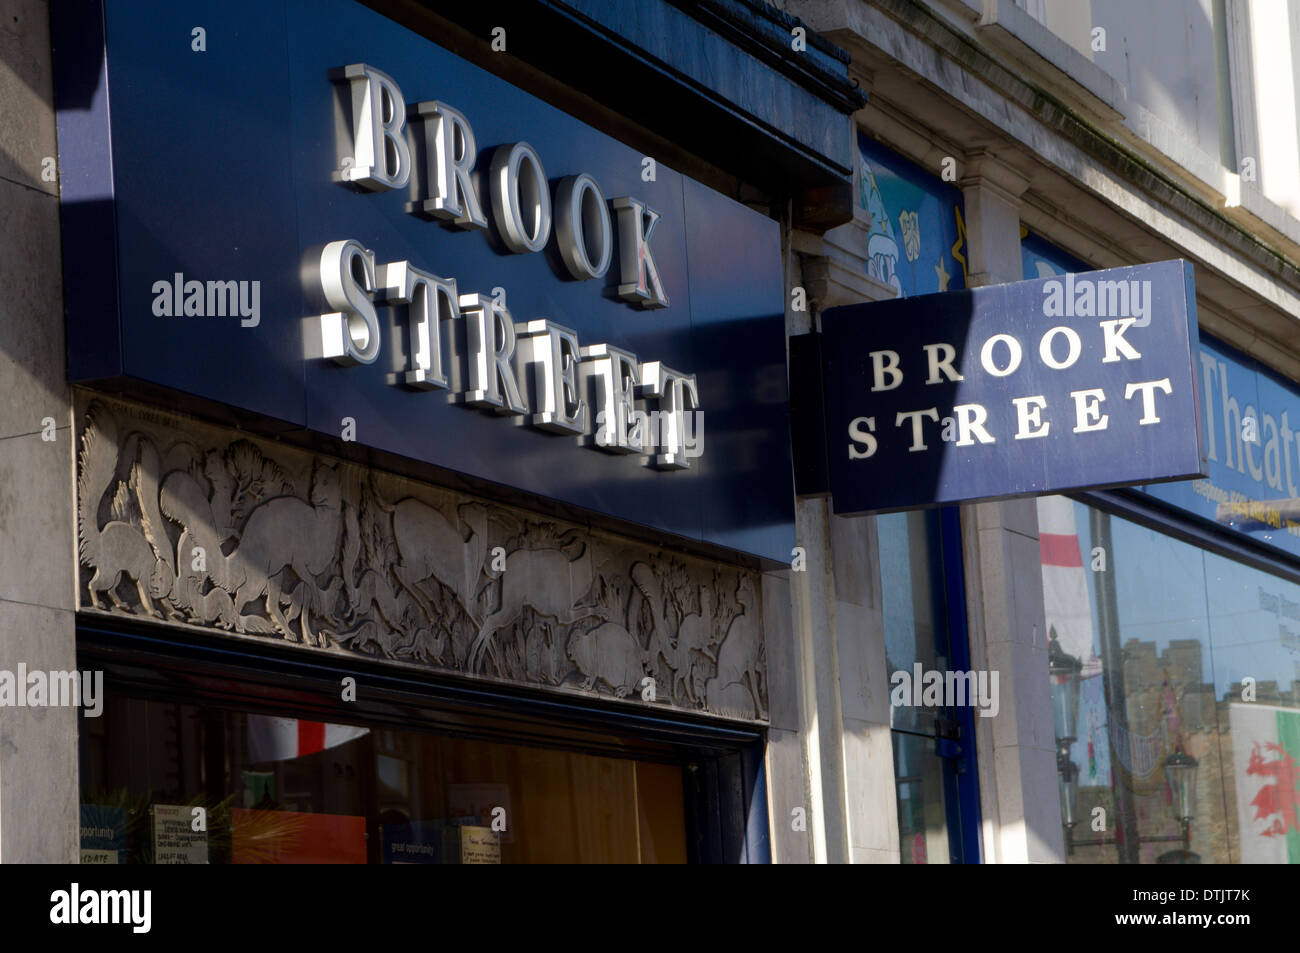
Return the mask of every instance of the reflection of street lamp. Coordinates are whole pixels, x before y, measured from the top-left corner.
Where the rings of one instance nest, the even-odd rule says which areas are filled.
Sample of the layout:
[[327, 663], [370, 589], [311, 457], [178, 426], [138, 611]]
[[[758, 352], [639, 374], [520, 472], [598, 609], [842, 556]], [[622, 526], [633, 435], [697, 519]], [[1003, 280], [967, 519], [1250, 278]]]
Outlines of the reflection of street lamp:
[[1049, 667], [1055, 735], [1058, 748], [1058, 765], [1062, 759], [1068, 759], [1069, 749], [1077, 737], [1081, 663], [1078, 659], [1064, 652], [1060, 645], [1053, 627], [1050, 634], [1049, 651]]
[[1165, 773], [1172, 792], [1172, 808], [1175, 818], [1184, 823], [1190, 822], [1195, 815], [1197, 759], [1185, 753], [1180, 745], [1175, 752], [1169, 755], [1164, 762]]
[[1077, 732], [1081, 662], [1061, 649], [1054, 627], [1050, 630], [1049, 653], [1049, 669], [1055, 736], [1057, 748], [1058, 781], [1062, 821], [1067, 849], [1071, 854], [1073, 845], [1072, 830], [1077, 823], [1078, 768], [1069, 757], [1071, 746], [1077, 738]]
[[1066, 830], [1067, 841], [1070, 836], [1070, 832], [1077, 824], [1076, 812], [1077, 808], [1079, 767], [1067, 758], [1063, 758], [1058, 755], [1058, 775], [1062, 822]]
[[[1049, 669], [1057, 755], [1059, 795], [1067, 854], [1072, 854], [1077, 845], [1072, 832], [1078, 823], [1077, 813], [1079, 768], [1070, 758], [1070, 748], [1077, 739], [1081, 662], [1061, 649], [1054, 627], [1050, 632], [1049, 649]], [[1190, 850], [1191, 822], [1195, 815], [1197, 760], [1185, 752], [1180, 739], [1175, 751], [1164, 760], [1164, 769], [1172, 794], [1172, 810], [1182, 829], [1179, 835], [1136, 837], [1136, 843], [1181, 842], [1181, 849], [1168, 852], [1158, 858], [1157, 863], [1200, 863], [1200, 856]], [[1114, 838], [1088, 839], [1089, 846], [1116, 842]]]
[[1172, 795], [1171, 810], [1182, 827], [1183, 848], [1163, 854], [1157, 859], [1157, 863], [1200, 863], [1200, 857], [1190, 850], [1191, 822], [1195, 815], [1196, 801], [1196, 780], [1198, 761], [1184, 751], [1180, 740], [1175, 751], [1164, 760], [1164, 769]]

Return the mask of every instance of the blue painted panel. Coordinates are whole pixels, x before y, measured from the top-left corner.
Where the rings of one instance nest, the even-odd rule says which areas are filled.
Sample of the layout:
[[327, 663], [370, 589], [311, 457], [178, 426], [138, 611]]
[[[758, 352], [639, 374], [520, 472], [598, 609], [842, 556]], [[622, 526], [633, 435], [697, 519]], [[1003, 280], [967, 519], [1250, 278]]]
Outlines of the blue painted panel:
[[[959, 754], [945, 764], [945, 784], [952, 793], [947, 800], [950, 856], [962, 863], [977, 863], [981, 861], [981, 815], [977, 758], [975, 707], [968, 705], [950, 709], [950, 714], [960, 727]], [[940, 653], [948, 658], [948, 671], [972, 672], [969, 632], [965, 608], [965, 581], [960, 510], [954, 507], [945, 507], [939, 511], [943, 566], [942, 571], [947, 622], [947, 638], [936, 632]]]
[[893, 287], [903, 297], [966, 288], [966, 248], [962, 193], [935, 175], [894, 154], [859, 131], [860, 171], [860, 201], [873, 217], [868, 239], [868, 273], [875, 279]]
[[1300, 557], [1300, 442], [1293, 428], [1300, 428], [1300, 388], [1254, 360], [1215, 339], [1202, 336], [1199, 371], [1202, 394], [1201, 432], [1208, 460], [1207, 479], [1141, 488], [1153, 497], [1255, 541]]
[[[709, 189], [687, 179], [684, 186], [692, 323], [697, 346], [694, 358], [703, 406], [723, 408], [704, 415], [706, 455], [700, 459], [706, 536], [738, 550], [751, 551], [788, 519], [786, 500], [762, 493], [730, 492], [737, 484], [760, 486], [791, 471], [785, 341], [763, 331], [775, 322], [783, 323], [781, 271], [766, 265], [780, 255], [780, 235], [756, 226], [763, 216], [739, 204], [720, 205], [708, 202]], [[727, 399], [732, 394], [747, 395], [744, 401]], [[783, 552], [787, 563], [794, 540]]]
[[1029, 232], [1022, 226], [1021, 252], [1023, 272], [1022, 276], [1025, 280], [1060, 275], [1072, 272], [1085, 272], [1091, 270], [1090, 265], [1051, 244], [1036, 234]]
[[115, 256], [108, 253], [116, 244], [103, 16], [99, 0], [66, 0], [51, 19], [51, 39], [60, 69], [55, 92], [58, 128], [62, 239], [64, 251], [64, 303], [68, 321], [67, 341], [69, 376], [71, 380], [88, 380], [116, 375], [121, 368], [120, 329], [117, 319], [117, 273]]
[[[1198, 425], [1195, 301], [1190, 265], [1180, 262], [1160, 263], [832, 309], [823, 314], [824, 352], [834, 511], [848, 514], [1181, 478], [1202, 472]], [[1103, 281], [1139, 282], [1147, 303], [1140, 311], [1119, 312], [1078, 316], [1048, 312], [1053, 295], [1082, 302], [1082, 288]], [[1127, 328], [1124, 339], [1139, 356], [1130, 359], [1113, 346], [1115, 361], [1105, 361], [1103, 322], [1130, 315], [1148, 320]], [[1105, 429], [1081, 430], [1074, 391], [1102, 389]], [[948, 343], [956, 355], [951, 363], [960, 381], [936, 371], [937, 383], [927, 384], [930, 371], [925, 345]], [[1145, 424], [1142, 393], [1125, 398], [1127, 384], [1169, 380], [1169, 393], [1153, 392], [1155, 420]], [[1078, 339], [1078, 357], [1071, 362], [1067, 333], [1057, 333], [1051, 359], [1069, 366], [1052, 370], [1039, 352], [1046, 332], [1056, 326], [1071, 329]], [[1015, 399], [1042, 397], [1038, 417], [1022, 421]], [[897, 364], [899, 377], [875, 369], [876, 361]], [[1022, 355], [1013, 368], [1010, 343], [996, 335], [1013, 338]], [[963, 417], [976, 425], [963, 432], [956, 422]], [[929, 410], [927, 419], [899, 416]], [[913, 435], [914, 420], [921, 425], [919, 441]], [[985, 350], [993, 367], [1000, 375], [985, 368]], [[979, 405], [964, 414], [955, 408]]]
[[[337, 0], [243, 0], [185, 5], [107, 0], [95, 14], [105, 21], [108, 96], [73, 45], [56, 52], [61, 150], [83, 172], [81, 192], [64, 191], [66, 272], [96, 274], [96, 296], [68, 297], [70, 372], [75, 381], [155, 385], [249, 414], [264, 428], [302, 428], [337, 439], [344, 416], [355, 420], [356, 443], [684, 537], [785, 561], [794, 543], [778, 223], [659, 165], [654, 182], [642, 181], [642, 155], [359, 4]], [[377, 363], [347, 368], [305, 356], [320, 303], [303, 269], [327, 242], [352, 238], [375, 251], [377, 264], [402, 260], [456, 280], [461, 294], [503, 287], [516, 323], [543, 317], [576, 330], [582, 344], [608, 343], [698, 377], [704, 421], [704, 452], [688, 471], [654, 471], [641, 458], [609, 455], [495, 415], [451, 404], [445, 391], [413, 392], [390, 384], [387, 377], [404, 362], [405, 309], [378, 308], [384, 346]], [[505, 253], [491, 225], [486, 233], [452, 230], [406, 212], [411, 190], [368, 193], [337, 183], [339, 105], [347, 87], [330, 82], [330, 69], [362, 61], [393, 76], [409, 103], [437, 98], [466, 113], [476, 137], [482, 172], [495, 145], [527, 140], [540, 155], [553, 188], [559, 177], [588, 171], [609, 198], [632, 194], [663, 214], [651, 243], [671, 306], [651, 312], [635, 309], [616, 299], [617, 260], [604, 281], [576, 282], [565, 274], [552, 241], [543, 254]], [[260, 281], [260, 324], [241, 328], [239, 317], [158, 316], [154, 286], [179, 273], [187, 280]], [[204, 26], [206, 51], [192, 50], [191, 29]], [[491, 222], [485, 175], [475, 181]]]
[[[710, 98], [733, 105], [750, 123], [779, 131], [782, 138], [847, 172], [852, 167], [851, 138], [844, 134], [844, 112], [809, 89], [760, 63], [758, 58], [712, 30], [701, 29], [693, 5], [638, 0], [617, 4], [606, 0], [568, 0], [564, 5], [613, 34], [624, 36], [639, 54], [708, 91]], [[844, 76], [845, 66], [811, 43], [797, 56], [808, 60], [813, 72], [823, 70]], [[758, 13], [750, 23], [755, 32], [765, 33], [788, 46], [791, 38], [788, 32]]]

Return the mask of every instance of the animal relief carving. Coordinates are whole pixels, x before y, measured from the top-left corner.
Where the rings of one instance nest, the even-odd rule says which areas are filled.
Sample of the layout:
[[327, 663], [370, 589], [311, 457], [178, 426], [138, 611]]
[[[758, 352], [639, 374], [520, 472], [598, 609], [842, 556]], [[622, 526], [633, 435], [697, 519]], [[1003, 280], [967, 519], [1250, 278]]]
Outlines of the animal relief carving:
[[[148, 444], [142, 459], [132, 459], [140, 444], [135, 433], [119, 449], [114, 421], [106, 418], [87, 431], [79, 464], [78, 489], [78, 550], [82, 564], [94, 570], [87, 584], [91, 606], [100, 608], [99, 595], [106, 595], [116, 608], [125, 608], [116, 588], [125, 579], [134, 585], [145, 614], [157, 615], [152, 599], [162, 599], [170, 587], [169, 566], [150, 543], [145, 523], [157, 501], [153, 499], [156, 482], [156, 451]], [[101, 526], [99, 513], [105, 496], [112, 489], [111, 518]], [[129, 480], [123, 483], [119, 472], [123, 463], [129, 465]], [[132, 497], [138, 508], [138, 518], [131, 513]]]
[[[755, 573], [677, 554], [436, 488], [107, 399], [95, 399], [80, 415], [77, 525], [82, 609], [293, 641], [314, 648], [334, 648], [464, 675], [679, 707], [750, 720], [767, 718], [765, 667]], [[639, 686], [647, 675], [659, 686], [653, 702], [641, 700]], [[489, 558], [499, 546], [502, 561]]]
[[617, 697], [625, 697], [636, 688], [642, 678], [647, 656], [630, 633], [617, 623], [606, 622], [588, 630], [575, 630], [570, 636], [568, 643], [568, 655], [584, 678], [580, 685], [585, 689], [592, 689], [598, 680], [607, 685]]

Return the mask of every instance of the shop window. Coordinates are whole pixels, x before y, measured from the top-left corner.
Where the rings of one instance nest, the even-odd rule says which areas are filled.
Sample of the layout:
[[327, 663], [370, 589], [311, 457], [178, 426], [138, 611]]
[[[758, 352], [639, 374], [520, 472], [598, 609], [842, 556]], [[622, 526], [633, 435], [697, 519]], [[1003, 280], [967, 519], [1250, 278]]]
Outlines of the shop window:
[[329, 708], [339, 679], [312, 673], [290, 677], [245, 655], [234, 666], [129, 657], [83, 638], [79, 665], [104, 672], [104, 700], [99, 717], [81, 716], [81, 810], [83, 863], [678, 863], [703, 860], [764, 860], [745, 828], [766, 827], [765, 816], [748, 818], [748, 808], [761, 798], [752, 778], [758, 735], [739, 744], [660, 716], [643, 733], [621, 716], [589, 711], [581, 724], [554, 714], [561, 707], [583, 714], [583, 707], [465, 688], [468, 704], [424, 694], [399, 680], [358, 674], [364, 704]]
[[[682, 766], [440, 735], [335, 724], [109, 695], [101, 730], [92, 732], [82, 802], [106, 817], [115, 812], [121, 817], [126, 859], [133, 862], [290, 863], [597, 863], [686, 862]], [[205, 831], [193, 831], [196, 807], [203, 809]]]
[[1039, 499], [1040, 541], [1060, 796], [1069, 863], [1300, 863], [1300, 794], [1295, 787], [1300, 750], [1300, 586], [1294, 581], [1063, 496]]
[[959, 516], [955, 508], [877, 516], [886, 646], [886, 666], [891, 675], [891, 687], [904, 702], [890, 704], [901, 857], [903, 863], [953, 863], [978, 861], [978, 796], [976, 787], [972, 709], [912, 704], [906, 696], [918, 677], [930, 672], [968, 671], [968, 644], [964, 618]]

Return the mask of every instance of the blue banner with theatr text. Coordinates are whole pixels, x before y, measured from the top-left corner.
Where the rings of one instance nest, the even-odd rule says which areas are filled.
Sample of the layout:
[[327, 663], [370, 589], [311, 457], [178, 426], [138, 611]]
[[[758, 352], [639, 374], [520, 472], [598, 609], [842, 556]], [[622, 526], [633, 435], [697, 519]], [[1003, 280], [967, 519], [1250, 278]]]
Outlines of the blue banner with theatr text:
[[1256, 361], [1211, 338], [1202, 339], [1199, 366], [1202, 400], [1201, 429], [1207, 460], [1207, 478], [1187, 482], [1143, 488], [1148, 494], [1219, 525], [1295, 555], [1300, 555], [1300, 459], [1300, 390]]

